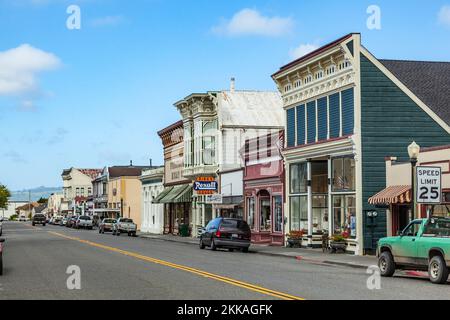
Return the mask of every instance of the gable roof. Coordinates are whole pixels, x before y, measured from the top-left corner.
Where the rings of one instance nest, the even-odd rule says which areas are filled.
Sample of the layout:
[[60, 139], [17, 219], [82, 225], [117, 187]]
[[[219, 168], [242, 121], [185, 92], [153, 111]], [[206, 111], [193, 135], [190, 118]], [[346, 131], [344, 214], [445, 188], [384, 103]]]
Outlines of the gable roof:
[[98, 175], [102, 173], [103, 170], [101, 169], [76, 169], [79, 171], [83, 174], [88, 176], [92, 179], [98, 178], [97, 177]]
[[34, 208], [35, 213], [41, 213], [47, 208], [47, 204], [42, 204]]
[[438, 116], [448, 125], [450, 125], [450, 62], [436, 62], [416, 61], [394, 60], [379, 59], [380, 62], [421, 100]]

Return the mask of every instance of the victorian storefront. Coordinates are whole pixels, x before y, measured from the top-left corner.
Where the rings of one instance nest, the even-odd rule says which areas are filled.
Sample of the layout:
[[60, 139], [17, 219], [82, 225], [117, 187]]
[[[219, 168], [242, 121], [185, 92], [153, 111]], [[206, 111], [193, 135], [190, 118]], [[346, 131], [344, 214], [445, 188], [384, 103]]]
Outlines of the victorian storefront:
[[278, 133], [265, 135], [247, 141], [242, 151], [245, 160], [244, 179], [245, 207], [246, 214], [245, 218], [252, 230], [252, 242], [257, 243], [266, 243], [272, 245], [284, 245], [284, 205], [285, 199], [284, 182], [285, 176], [283, 160], [282, 161], [280, 150], [283, 145], [284, 133], [279, 131]]
[[305, 235], [303, 243], [310, 247], [322, 246], [322, 235], [339, 235], [346, 239], [347, 251], [358, 255], [375, 252], [377, 241], [386, 235], [387, 215], [386, 210], [380, 209], [375, 219], [371, 213], [377, 208], [367, 200], [386, 187], [385, 168], [385, 157], [395, 153], [401, 158], [407, 158], [407, 146], [414, 140], [424, 147], [448, 144], [450, 140], [449, 120], [447, 114], [449, 95], [439, 88], [447, 84], [449, 64], [390, 60], [379, 60], [361, 45], [361, 34], [349, 34], [283, 67], [272, 76], [282, 94], [286, 118], [286, 141], [283, 153], [286, 166], [286, 232], [303, 231]]
[[192, 212], [191, 207], [193, 190], [191, 182], [183, 177], [184, 149], [183, 139], [184, 135], [183, 122], [179, 121], [158, 132], [164, 147], [164, 190], [151, 202], [154, 204], [162, 204], [164, 207], [164, 215], [163, 230], [164, 234], [171, 234], [185, 236], [192, 234]]
[[[240, 91], [235, 90], [234, 79], [232, 79], [230, 90], [192, 94], [175, 104], [183, 119], [184, 131], [184, 163], [183, 176], [193, 184], [200, 180], [208, 180], [215, 181], [218, 187], [221, 180], [232, 179], [222, 184], [221, 190], [194, 191], [192, 205], [192, 218], [193, 236], [197, 236], [208, 222], [221, 214], [236, 215], [242, 214], [242, 173], [240, 178], [236, 177], [244, 166], [239, 152], [248, 137], [254, 137], [269, 132], [282, 130], [282, 105], [280, 95], [276, 92]], [[224, 195], [221, 204], [210, 200], [212, 196], [220, 196], [223, 190]], [[238, 179], [241, 182], [239, 188], [236, 183]]]

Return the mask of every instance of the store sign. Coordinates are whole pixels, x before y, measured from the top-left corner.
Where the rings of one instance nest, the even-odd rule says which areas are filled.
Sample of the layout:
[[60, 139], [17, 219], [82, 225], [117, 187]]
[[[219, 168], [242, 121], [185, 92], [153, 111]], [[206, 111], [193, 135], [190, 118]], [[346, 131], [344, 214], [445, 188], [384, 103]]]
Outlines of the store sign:
[[428, 204], [438, 204], [442, 202], [442, 168], [438, 167], [417, 167], [417, 173], [416, 177], [417, 185], [417, 203]]
[[220, 194], [213, 194], [211, 195], [206, 195], [205, 199], [205, 203], [208, 204], [222, 204], [223, 202], [223, 196]]
[[216, 180], [212, 177], [199, 177], [194, 183], [194, 190], [199, 194], [213, 194], [218, 192], [218, 184]]

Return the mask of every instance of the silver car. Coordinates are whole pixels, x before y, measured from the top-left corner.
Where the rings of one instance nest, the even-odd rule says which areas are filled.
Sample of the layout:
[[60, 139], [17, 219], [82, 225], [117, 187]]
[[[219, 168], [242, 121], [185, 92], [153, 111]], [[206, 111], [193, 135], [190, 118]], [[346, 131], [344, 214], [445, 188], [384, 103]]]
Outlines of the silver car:
[[77, 220], [75, 226], [76, 229], [87, 229], [92, 230], [93, 228], [93, 221], [91, 217], [89, 216], [80, 216]]
[[130, 236], [131, 236], [135, 237], [137, 232], [137, 226], [133, 221], [132, 219], [126, 218], [119, 218], [115, 224], [113, 226], [113, 235], [121, 236], [119, 235], [122, 233], [127, 233], [129, 237]]

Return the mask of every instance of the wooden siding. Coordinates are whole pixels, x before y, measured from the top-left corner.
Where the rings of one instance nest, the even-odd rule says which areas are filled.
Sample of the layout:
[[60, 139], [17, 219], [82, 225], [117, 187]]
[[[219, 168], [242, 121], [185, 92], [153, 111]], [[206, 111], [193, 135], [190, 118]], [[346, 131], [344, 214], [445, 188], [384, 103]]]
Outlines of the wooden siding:
[[329, 97], [330, 121], [330, 137], [331, 139], [340, 137], [340, 95], [341, 94], [337, 93], [335, 94], [334, 94]]
[[313, 102], [309, 102], [307, 105], [307, 125], [308, 129], [307, 131], [308, 143], [315, 143], [316, 141], [316, 103], [314, 100]]
[[327, 97], [323, 97], [325, 98], [322, 98], [317, 101], [318, 123], [318, 140], [321, 141], [327, 140], [328, 136], [328, 128], [327, 101]]
[[354, 89], [352, 88], [341, 92], [342, 106], [342, 128], [343, 134], [344, 136], [348, 135], [352, 135], [354, 132]]
[[290, 108], [292, 109], [287, 110], [287, 147], [294, 147], [295, 145], [295, 108]]
[[[362, 158], [363, 203], [364, 245], [365, 249], [374, 249], [379, 238], [386, 236], [386, 213], [384, 209], [376, 208], [368, 204], [368, 199], [386, 187], [385, 156], [397, 156], [399, 161], [404, 161], [408, 160], [407, 146], [414, 140], [423, 147], [445, 145], [450, 143], [450, 135], [442, 128], [410, 98], [401, 90], [383, 73], [361, 53], [361, 108]], [[373, 222], [366, 216], [365, 211], [374, 209], [378, 211], [379, 215]]]
[[297, 107], [297, 145], [304, 145], [306, 141], [306, 127], [305, 125], [306, 107], [305, 105], [301, 105]]

